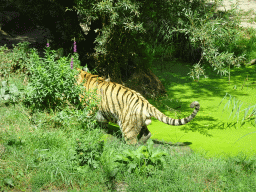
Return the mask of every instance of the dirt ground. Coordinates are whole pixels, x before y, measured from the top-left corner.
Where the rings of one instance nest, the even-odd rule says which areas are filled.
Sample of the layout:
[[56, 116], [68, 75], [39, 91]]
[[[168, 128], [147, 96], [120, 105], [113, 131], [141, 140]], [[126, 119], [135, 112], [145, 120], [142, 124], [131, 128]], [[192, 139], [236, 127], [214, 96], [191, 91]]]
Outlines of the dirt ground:
[[237, 5], [237, 7], [239, 10], [248, 11], [252, 10], [256, 10], [256, 0], [223, 0], [222, 4], [223, 5], [219, 7], [218, 10], [224, 10], [222, 11], [229, 10], [230, 10], [233, 4]]
[[223, 0], [222, 5], [217, 8], [217, 10], [225, 11], [226, 10], [230, 10], [234, 4], [236, 6], [238, 10], [241, 10], [246, 12], [251, 11], [253, 12], [246, 17], [243, 17], [240, 26], [247, 27], [251, 27], [256, 28], [256, 22], [254, 22], [250, 23], [249, 20], [251, 18], [255, 18], [256, 12], [255, 14], [256, 8], [256, 0]]

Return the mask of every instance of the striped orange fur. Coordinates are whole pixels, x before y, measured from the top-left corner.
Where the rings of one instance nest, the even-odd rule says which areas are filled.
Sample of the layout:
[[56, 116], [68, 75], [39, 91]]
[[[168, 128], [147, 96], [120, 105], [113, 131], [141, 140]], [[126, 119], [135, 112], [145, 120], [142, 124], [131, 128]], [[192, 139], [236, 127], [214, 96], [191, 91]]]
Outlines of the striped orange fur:
[[101, 102], [100, 100], [99, 110], [96, 115], [97, 121], [101, 123], [105, 126], [110, 122], [117, 123], [119, 126], [126, 142], [130, 144], [136, 144], [138, 141], [137, 137], [140, 133], [139, 143], [145, 143], [151, 136], [151, 134], [147, 127], [151, 122], [151, 118], [152, 116], [156, 118], [164, 123], [177, 126], [179, 125], [183, 125], [191, 121], [195, 117], [198, 112], [200, 108], [200, 104], [196, 101], [192, 102], [190, 106], [191, 108], [195, 108], [191, 115], [182, 119], [174, 119], [167, 116], [161, 112], [147, 101], [141, 94], [122, 85], [113, 82], [107, 81], [97, 75], [93, 75], [85, 71], [78, 69], [80, 72], [78, 78], [78, 84], [82, 83], [84, 79], [85, 81], [84, 85], [87, 91], [94, 89], [98, 90], [97, 91], [97, 95], [101, 96]]

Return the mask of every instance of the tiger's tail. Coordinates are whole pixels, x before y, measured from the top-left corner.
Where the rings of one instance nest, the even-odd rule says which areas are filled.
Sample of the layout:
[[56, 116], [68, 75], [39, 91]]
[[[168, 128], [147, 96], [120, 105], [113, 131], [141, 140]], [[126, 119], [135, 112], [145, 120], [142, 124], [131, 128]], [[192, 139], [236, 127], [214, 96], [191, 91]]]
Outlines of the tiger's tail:
[[156, 118], [160, 121], [166, 124], [178, 126], [181, 125], [183, 125], [191, 121], [197, 114], [200, 108], [200, 106], [199, 102], [195, 101], [191, 103], [190, 108], [195, 108], [191, 115], [187, 117], [180, 119], [174, 119], [167, 116], [161, 112], [152, 105], [151, 109], [150, 114]]

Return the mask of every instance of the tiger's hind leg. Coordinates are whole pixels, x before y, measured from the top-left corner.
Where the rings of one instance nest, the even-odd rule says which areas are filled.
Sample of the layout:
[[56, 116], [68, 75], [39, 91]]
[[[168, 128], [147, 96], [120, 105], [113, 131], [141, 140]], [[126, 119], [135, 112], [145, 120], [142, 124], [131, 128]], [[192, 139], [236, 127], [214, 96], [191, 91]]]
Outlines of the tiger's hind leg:
[[143, 144], [147, 142], [147, 141], [151, 136], [151, 134], [146, 125], [144, 125], [141, 130], [139, 135], [140, 139], [139, 137], [139, 143]]

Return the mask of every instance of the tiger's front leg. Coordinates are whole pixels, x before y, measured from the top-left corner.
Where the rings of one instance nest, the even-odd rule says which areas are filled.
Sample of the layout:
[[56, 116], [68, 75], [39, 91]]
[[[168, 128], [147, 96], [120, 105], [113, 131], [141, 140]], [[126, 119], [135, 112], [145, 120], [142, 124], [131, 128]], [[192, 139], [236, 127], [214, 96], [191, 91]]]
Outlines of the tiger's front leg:
[[102, 128], [107, 128], [108, 126], [108, 121], [105, 117], [104, 119], [104, 116], [103, 116], [101, 111], [98, 111], [96, 114], [96, 119], [98, 123], [99, 123]]
[[121, 125], [119, 125], [123, 135], [123, 137], [125, 140], [127, 144], [135, 145], [139, 142], [138, 141], [137, 137], [140, 131], [136, 127], [136, 125], [135, 125], [128, 120], [129, 121], [126, 121], [122, 123], [119, 124]]
[[[124, 137], [127, 143], [130, 144], [134, 145], [137, 144], [143, 144], [147, 142], [147, 141], [151, 136], [151, 134], [146, 125], [144, 125], [139, 132], [139, 129], [131, 128], [133, 129], [128, 129], [128, 131], [127, 132], [123, 132]], [[139, 138], [139, 143], [138, 141]]]

